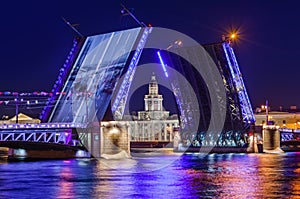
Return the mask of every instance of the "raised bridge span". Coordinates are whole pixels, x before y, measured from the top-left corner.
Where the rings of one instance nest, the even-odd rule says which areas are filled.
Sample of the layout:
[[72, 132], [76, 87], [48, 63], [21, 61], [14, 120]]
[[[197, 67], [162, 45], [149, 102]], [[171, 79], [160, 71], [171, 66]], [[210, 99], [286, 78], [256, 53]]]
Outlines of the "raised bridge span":
[[[84, 146], [90, 151], [97, 156], [101, 155], [100, 139], [101, 141], [100, 121], [115, 120], [123, 120], [129, 91], [145, 45], [155, 30], [150, 27], [144, 27], [85, 37], [75, 38], [72, 48], [60, 72], [51, 92], [60, 94], [50, 96], [40, 118], [43, 123], [39, 124], [29, 124], [1, 125], [0, 130], [0, 145], [14, 147], [21, 146], [25, 148], [46, 146], [52, 146], [57, 148], [64, 147], [74, 149]], [[209, 132], [209, 121], [213, 116], [213, 106], [209, 91], [211, 85], [207, 85], [202, 76], [195, 73], [193, 66], [181, 57], [160, 49], [159, 60], [155, 52], [156, 62], [162, 64], [164, 71], [166, 64], [183, 75], [192, 86], [196, 92], [197, 101], [191, 101], [191, 97], [182, 93], [186, 88], [176, 83], [176, 77], [169, 70], [170, 79], [180, 116], [182, 139], [193, 139], [198, 141], [202, 146], [206, 144], [214, 146], [224, 147], [231, 146], [240, 147], [246, 144], [250, 127], [255, 121], [251, 105], [237, 60], [229, 39], [220, 42], [196, 47], [187, 47], [175, 49], [179, 54], [195, 58], [195, 62], [201, 65], [211, 59], [211, 69], [216, 70], [225, 90], [226, 99], [220, 99], [217, 89], [215, 94], [225, 112], [224, 126], [219, 132]], [[200, 111], [194, 113], [193, 104], [199, 105]], [[200, 114], [199, 121], [193, 121], [194, 114]], [[188, 137], [192, 132], [193, 138]], [[78, 132], [77, 129], [86, 129]], [[196, 123], [200, 124], [197, 128]], [[89, 128], [80, 128], [89, 126]], [[218, 138], [212, 134], [215, 133]]]

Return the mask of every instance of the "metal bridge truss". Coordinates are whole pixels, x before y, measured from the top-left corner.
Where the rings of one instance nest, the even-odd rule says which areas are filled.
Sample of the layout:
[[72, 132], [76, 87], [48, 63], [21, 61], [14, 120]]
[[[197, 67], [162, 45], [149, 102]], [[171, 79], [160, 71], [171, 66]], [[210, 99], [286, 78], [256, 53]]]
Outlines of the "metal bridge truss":
[[[227, 99], [226, 108], [226, 117], [224, 126], [222, 131], [217, 134], [212, 134], [209, 132], [201, 130], [197, 132], [185, 134], [182, 138], [191, 143], [186, 143], [187, 145], [200, 146], [241, 147], [246, 145], [248, 137], [247, 133], [250, 123], [254, 123], [254, 117], [251, 105], [243, 81], [233, 50], [230, 46], [230, 42], [225, 42], [204, 46], [204, 47], [213, 58], [217, 66], [224, 84]], [[181, 130], [191, 132], [193, 121], [193, 117], [189, 117], [189, 113], [181, 110], [190, 110], [189, 101], [191, 100], [186, 96], [182, 96], [180, 90], [176, 84], [176, 79], [172, 84], [172, 89], [176, 99], [177, 104], [181, 114]], [[200, 108], [202, 119], [206, 119], [207, 113]], [[204, 125], [204, 129], [206, 129], [206, 120], [200, 125]], [[202, 104], [205, 102], [201, 102], [201, 106], [210, 106], [207, 104]], [[188, 102], [182, 102], [184, 97]], [[199, 87], [199, 92], [204, 90]], [[183, 66], [186, 70], [188, 68]], [[207, 93], [203, 95], [208, 95]]]
[[152, 28], [145, 27], [142, 35], [137, 47], [135, 51], [132, 59], [129, 65], [128, 69], [126, 73], [123, 81], [118, 92], [115, 100], [112, 107], [112, 111], [114, 115], [114, 119], [117, 120], [122, 120], [125, 109], [129, 90], [136, 70], [136, 67], [140, 58], [142, 52], [148, 36], [151, 32]]
[[42, 121], [46, 121], [48, 118], [52, 108], [55, 103], [55, 100], [59, 97], [58, 92], [60, 92], [61, 91], [65, 81], [72, 68], [72, 66], [76, 58], [78, 53], [81, 48], [82, 42], [85, 40], [82, 38], [78, 38], [78, 37], [73, 40], [73, 45], [63, 66], [60, 70], [59, 72], [60, 72], [57, 80], [54, 85], [52, 91], [51, 89], [52, 96], [49, 97], [45, 107], [44, 108], [40, 116], [40, 118]]
[[[248, 136], [247, 132], [250, 124], [255, 121], [254, 116], [251, 105], [242, 77], [234, 52], [230, 45], [227, 41], [222, 43], [222, 49], [220, 52], [217, 44], [212, 48], [207, 46], [207, 48], [211, 48], [209, 51], [212, 53], [211, 56], [215, 56], [215, 60], [217, 64], [225, 89], [227, 100], [227, 109], [226, 118], [223, 130], [216, 135], [212, 135], [208, 132], [204, 131], [198, 133], [194, 138], [190, 139], [191, 145], [195, 146], [200, 145], [200, 146], [233, 147], [238, 147], [247, 146], [245, 145], [248, 141]], [[225, 57], [226, 61], [221, 58], [224, 54], [225, 52]], [[213, 49], [213, 53], [211, 51]]]
[[25, 142], [44, 143], [57, 144], [71, 146], [81, 146], [80, 142], [78, 138], [72, 134], [72, 128], [81, 128], [83, 127], [73, 124], [58, 124], [52, 123], [54, 124], [48, 123], [50, 124], [18, 124], [0, 125], [0, 142]]
[[48, 132], [50, 131], [36, 130], [32, 131], [26, 130], [17, 130], [19, 131], [9, 132], [0, 132], [0, 143], [1, 141], [5, 142], [12, 141], [17, 142], [15, 141], [26, 142], [32, 142], [47, 143], [60, 144], [72, 146], [79, 146], [79, 141], [77, 140], [72, 140], [72, 132], [68, 133], [64, 131], [62, 132], [58, 130], [59, 131], [54, 131]]
[[283, 142], [284, 141], [297, 141], [299, 139], [300, 135], [300, 130], [298, 129], [293, 129], [283, 128], [279, 128], [280, 133], [281, 137], [281, 141]]
[[292, 132], [284, 132], [286, 133], [281, 133], [281, 141], [288, 141], [295, 140], [294, 135]]
[[247, 136], [248, 136], [245, 132], [229, 130], [230, 131], [223, 131], [217, 134], [212, 134], [206, 131], [203, 131], [198, 133], [192, 134], [188, 134], [189, 137], [183, 137], [183, 140], [188, 141], [183, 143], [185, 147], [189, 146], [196, 147], [204, 146], [225, 147], [242, 147], [246, 146], [247, 140]]
[[[183, 110], [190, 110], [188, 106], [190, 105], [186, 103], [183, 103], [182, 98], [183, 100], [182, 95], [180, 90], [176, 84], [176, 82], [172, 82], [171, 85], [171, 87], [175, 97], [176, 103], [179, 109], [180, 115], [180, 121], [181, 129], [186, 129], [189, 125], [188, 119], [189, 119], [186, 115], [187, 113]], [[183, 107], [183, 106], [187, 106], [188, 107]]]
[[249, 98], [244, 84], [243, 80], [237, 61], [233, 50], [230, 45], [230, 42], [224, 42], [222, 44], [226, 57], [230, 70], [232, 78], [234, 82], [235, 87], [239, 97], [240, 104], [243, 120], [246, 123], [251, 123], [255, 122], [255, 120], [253, 112]]
[[238, 96], [235, 95], [234, 88], [234, 84], [232, 80], [233, 79], [226, 79], [224, 72], [225, 72], [221, 66], [219, 66], [219, 70], [221, 71], [221, 75], [225, 89], [227, 100], [228, 101], [227, 105], [229, 110], [229, 114], [231, 119], [231, 121], [238, 122], [239, 122], [242, 120], [239, 107], [238, 107], [237, 103], [239, 103], [239, 101]]

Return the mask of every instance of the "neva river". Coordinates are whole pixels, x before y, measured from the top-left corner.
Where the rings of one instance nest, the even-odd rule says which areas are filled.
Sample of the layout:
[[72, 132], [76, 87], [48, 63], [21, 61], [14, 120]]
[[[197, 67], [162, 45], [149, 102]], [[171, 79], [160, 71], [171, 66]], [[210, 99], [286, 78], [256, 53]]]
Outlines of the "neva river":
[[107, 198], [162, 198], [166, 199], [173, 198], [286, 198], [300, 198], [300, 153], [268, 154], [211, 154], [203, 157], [196, 154], [187, 154], [183, 155], [168, 153], [166, 154], [142, 154], [129, 160], [106, 160], [100, 161], [84, 159], [43, 161], [21, 162], [8, 162], [4, 159], [0, 160], [0, 198]]

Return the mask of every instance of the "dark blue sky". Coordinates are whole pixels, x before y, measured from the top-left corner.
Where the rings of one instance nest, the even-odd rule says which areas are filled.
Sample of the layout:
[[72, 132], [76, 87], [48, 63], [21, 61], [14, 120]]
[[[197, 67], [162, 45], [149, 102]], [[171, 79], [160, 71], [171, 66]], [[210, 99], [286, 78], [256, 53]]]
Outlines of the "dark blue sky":
[[[221, 35], [233, 29], [238, 30], [240, 34], [240, 39], [235, 45], [235, 50], [251, 100], [254, 106], [264, 103], [265, 99], [269, 99], [269, 104], [274, 107], [296, 105], [300, 108], [300, 66], [299, 62], [300, 54], [300, 17], [298, 1], [262, 1], [258, 0], [242, 1], [204, 0], [198, 1], [180, 0], [153, 0], [149, 1], [133, 0], [122, 2], [130, 8], [134, 8], [135, 15], [147, 24], [150, 23], [154, 26], [169, 28], [185, 33], [200, 43], [208, 43], [220, 40]], [[66, 18], [73, 23], [80, 23], [78, 29], [85, 35], [90, 35], [128, 28], [136, 25], [128, 18], [121, 18], [119, 2], [95, 0], [75, 1], [36, 1], [28, 0], [26, 1], [7, 1], [1, 2], [0, 21], [1, 27], [0, 68], [0, 91], [50, 91], [57, 77], [59, 68], [63, 65], [67, 55], [72, 45], [72, 41], [75, 34], [62, 20], [62, 16]]]

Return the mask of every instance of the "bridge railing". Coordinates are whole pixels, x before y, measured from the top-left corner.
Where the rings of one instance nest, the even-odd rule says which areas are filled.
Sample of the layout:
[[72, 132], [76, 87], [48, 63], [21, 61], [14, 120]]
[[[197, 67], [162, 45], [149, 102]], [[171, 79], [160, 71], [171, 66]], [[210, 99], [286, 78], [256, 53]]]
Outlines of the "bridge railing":
[[37, 123], [35, 124], [0, 124], [0, 130], [3, 129], [45, 129], [43, 128], [50, 129], [54, 129], [71, 128], [86, 128], [86, 125], [82, 124], [72, 123]]
[[46, 143], [59, 144], [71, 146], [80, 146], [80, 140], [77, 134], [72, 133], [72, 130], [78, 128], [82, 129], [87, 127], [83, 124], [67, 123], [38, 123], [36, 124], [0, 124], [0, 142], [33, 142]]
[[72, 132], [60, 131], [37, 131], [39, 130], [34, 131], [30, 130], [32, 131], [14, 131], [0, 132], [0, 142], [11, 142], [9, 141], [18, 142], [33, 142], [46, 143], [59, 144], [73, 146], [79, 146], [80, 144], [79, 140], [73, 139], [72, 134]]

